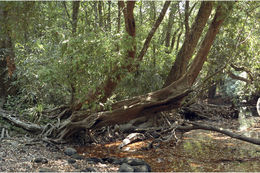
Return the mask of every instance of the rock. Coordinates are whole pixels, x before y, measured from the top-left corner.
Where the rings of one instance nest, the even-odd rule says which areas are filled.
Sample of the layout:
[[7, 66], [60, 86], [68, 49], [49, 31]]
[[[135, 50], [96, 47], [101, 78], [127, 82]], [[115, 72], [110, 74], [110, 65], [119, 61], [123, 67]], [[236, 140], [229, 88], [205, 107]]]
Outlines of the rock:
[[148, 164], [144, 161], [140, 159], [126, 158], [125, 158], [123, 162], [129, 164], [127, 165], [135, 166], [142, 165], [146, 165]]
[[36, 163], [41, 163], [45, 164], [49, 162], [48, 161], [46, 158], [35, 158], [34, 161]]
[[84, 169], [79, 172], [99, 172], [97, 170], [91, 167], [88, 167]]
[[77, 161], [74, 159], [68, 159], [68, 163], [71, 164], [75, 163]]
[[120, 159], [115, 159], [113, 163], [113, 164], [117, 164], [120, 165], [125, 162], [125, 159], [127, 158], [118, 158]]
[[134, 172], [151, 172], [151, 168], [144, 160], [131, 158], [125, 158], [123, 159], [122, 160], [123, 164], [122, 165], [125, 163], [126, 164], [130, 166], [131, 166], [132, 169], [134, 169]]
[[46, 168], [42, 167], [44, 168], [39, 168], [39, 172], [56, 172], [56, 171], [49, 168]]
[[103, 163], [103, 160], [102, 159], [93, 157], [94, 158], [87, 158], [86, 161], [88, 162], [97, 163], [101, 162], [99, 163]]
[[64, 152], [66, 155], [70, 156], [77, 153], [77, 151], [73, 148], [66, 148]]
[[132, 166], [133, 169], [134, 167], [134, 172], [151, 172], [151, 169], [149, 165], [148, 164], [144, 165]]
[[134, 168], [131, 166], [125, 163], [124, 163], [120, 166], [119, 171], [120, 172], [134, 172]]
[[107, 162], [112, 164], [116, 164], [113, 162], [116, 162], [118, 159], [114, 157], [109, 157], [107, 158], [102, 158], [103, 163], [104, 162]]
[[84, 157], [76, 153], [76, 154], [71, 155], [70, 157], [77, 160], [83, 160], [84, 158]]

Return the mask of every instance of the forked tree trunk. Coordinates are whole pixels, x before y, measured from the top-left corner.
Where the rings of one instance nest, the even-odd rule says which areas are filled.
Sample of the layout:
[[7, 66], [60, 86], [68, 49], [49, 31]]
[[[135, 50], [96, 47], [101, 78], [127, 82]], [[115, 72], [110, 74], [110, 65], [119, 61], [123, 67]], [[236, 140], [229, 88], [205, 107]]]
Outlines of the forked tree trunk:
[[173, 82], [177, 80], [182, 76], [184, 75], [187, 69], [187, 67], [188, 63], [191, 58], [199, 40], [202, 34], [203, 29], [204, 29], [212, 10], [213, 3], [208, 1], [203, 1], [201, 4], [200, 8], [195, 21], [194, 22], [187, 36], [186, 36], [182, 47], [178, 53], [175, 61], [168, 76], [164, 85], [164, 86], [168, 86], [169, 85]]
[[[107, 78], [104, 83], [97, 87], [95, 91], [90, 91], [86, 97], [86, 99], [84, 102], [80, 102], [75, 105], [74, 106], [72, 110], [79, 110], [85, 102], [89, 103], [97, 101], [98, 102], [104, 102], [106, 101], [108, 97], [110, 97], [113, 92], [118, 84], [125, 75], [126, 74], [122, 72], [122, 69], [126, 69], [129, 72], [131, 72], [138, 68], [138, 65], [135, 65], [135, 61], [140, 62], [145, 54], [148, 48], [152, 38], [159, 26], [163, 19], [170, 4], [170, 1], [166, 1], [161, 12], [153, 26], [148, 35], [141, 51], [137, 58], [135, 57], [136, 51], [136, 46], [134, 41], [132, 43], [132, 48], [129, 49], [127, 54], [126, 59], [125, 65], [121, 67], [121, 69], [117, 66], [114, 67], [110, 75], [107, 76]], [[119, 6], [123, 11], [125, 22], [125, 28], [129, 36], [131, 36], [133, 40], [135, 39], [135, 23], [133, 11], [135, 1], [130, 1], [127, 3], [127, 7], [125, 7], [125, 5], [123, 1], [119, 1]]]
[[[87, 95], [85, 100], [82, 102], [83, 101], [79, 101], [74, 105], [72, 105], [72, 111], [75, 111], [80, 109], [84, 103], [101, 102], [105, 102], [108, 97], [110, 97], [117, 85], [121, 80], [123, 74], [120, 70], [118, 66], [115, 66], [107, 77], [105, 81], [99, 86], [97, 86], [95, 90], [90, 90]], [[129, 71], [131, 71], [133, 62], [134, 62], [136, 50], [135, 39], [136, 32], [134, 15], [133, 11], [134, 9], [135, 1], [129, 1], [127, 2], [127, 6], [125, 8], [125, 4], [123, 1], [119, 1], [118, 3], [123, 12], [124, 16], [125, 24], [125, 29], [127, 33], [131, 38], [132, 40], [132, 44], [128, 50], [127, 53], [125, 60], [125, 64], [127, 64], [120, 68], [125, 69]]]
[[68, 121], [64, 122], [60, 128], [57, 136], [60, 140], [68, 137], [82, 129], [89, 130], [87, 129], [97, 128], [108, 125], [117, 124], [123, 123], [141, 116], [149, 116], [154, 113], [162, 111], [180, 107], [184, 98], [192, 91], [191, 87], [195, 81], [204, 63], [215, 38], [224, 20], [227, 15], [227, 9], [224, 10], [224, 6], [218, 5], [214, 18], [210, 26], [194, 60], [190, 69], [180, 78], [176, 81], [172, 83], [168, 86], [162, 89], [143, 95], [139, 96], [126, 100], [121, 101], [116, 103], [112, 105], [111, 111], [107, 111], [95, 113], [90, 115], [84, 112], [74, 112]]

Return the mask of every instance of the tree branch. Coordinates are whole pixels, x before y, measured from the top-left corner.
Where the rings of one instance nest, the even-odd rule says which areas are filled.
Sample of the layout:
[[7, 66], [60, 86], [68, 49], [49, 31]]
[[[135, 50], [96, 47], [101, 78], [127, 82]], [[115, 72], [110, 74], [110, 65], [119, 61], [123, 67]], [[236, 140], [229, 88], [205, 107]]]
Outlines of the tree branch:
[[184, 19], [185, 27], [185, 36], [187, 37], [189, 33], [189, 14], [190, 16], [189, 9], [189, 1], [186, 1], [185, 4], [185, 21]]
[[193, 122], [186, 122], [184, 123], [191, 124], [192, 124], [195, 130], [196, 129], [200, 129], [213, 131], [221, 133], [231, 137], [232, 138], [238, 139], [244, 141], [258, 145], [260, 145], [260, 139], [255, 138], [251, 138], [241, 134], [234, 133], [230, 131], [220, 128], [212, 126], [200, 124]]
[[28, 131], [36, 133], [41, 133], [43, 129], [44, 128], [36, 124], [30, 123], [29, 122], [27, 123], [15, 118], [10, 115], [10, 112], [8, 112], [0, 108], [0, 113], [1, 117], [2, 117], [7, 120], [15, 124], [15, 125], [20, 127]]
[[64, 4], [65, 11], [69, 19], [69, 21], [71, 24], [72, 26], [73, 24], [71, 20], [71, 17], [70, 16], [66, 5], [66, 1], [63, 1], [63, 6]]
[[251, 71], [244, 67], [239, 67], [233, 64], [233, 63], [229, 65], [236, 71], [244, 71], [248, 74], [251, 81], [251, 82], [255, 79], [253, 79]]
[[239, 76], [236, 75], [229, 70], [227, 73], [228, 73], [229, 77], [232, 77], [230, 78], [238, 80], [243, 81], [249, 84], [253, 82], [243, 77]]
[[149, 33], [146, 39], [142, 49], [137, 59], [139, 60], [143, 60], [142, 59], [146, 52], [149, 46], [149, 44], [153, 36], [163, 19], [169, 6], [171, 2], [172, 1], [166, 1], [164, 4], [163, 8], [160, 14], [152, 28]]

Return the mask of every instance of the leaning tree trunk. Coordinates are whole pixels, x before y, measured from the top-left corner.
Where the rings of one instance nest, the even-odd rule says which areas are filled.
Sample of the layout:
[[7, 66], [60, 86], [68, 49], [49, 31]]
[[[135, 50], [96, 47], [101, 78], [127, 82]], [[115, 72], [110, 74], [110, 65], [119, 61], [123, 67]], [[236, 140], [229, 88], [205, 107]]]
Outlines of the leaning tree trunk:
[[103, 126], [123, 123], [141, 116], [150, 116], [154, 113], [171, 109], [180, 107], [184, 98], [192, 91], [191, 87], [195, 81], [204, 63], [215, 38], [225, 18], [228, 14], [222, 5], [218, 5], [215, 15], [203, 41], [194, 60], [190, 69], [179, 79], [168, 86], [162, 89], [143, 95], [139, 96], [129, 99], [118, 102], [112, 105], [111, 110], [92, 114], [88, 114], [85, 112], [74, 112], [70, 118], [62, 124], [58, 130], [58, 134], [56, 137], [60, 139], [64, 139], [81, 130], [85, 130], [102, 127]]

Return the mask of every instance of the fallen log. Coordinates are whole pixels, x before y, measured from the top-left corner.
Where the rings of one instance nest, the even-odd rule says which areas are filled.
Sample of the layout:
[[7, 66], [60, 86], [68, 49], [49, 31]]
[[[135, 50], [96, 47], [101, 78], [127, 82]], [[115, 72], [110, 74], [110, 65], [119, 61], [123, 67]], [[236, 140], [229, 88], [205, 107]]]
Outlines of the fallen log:
[[260, 139], [256, 138], [247, 137], [247, 136], [240, 134], [231, 132], [231, 131], [221, 128], [216, 127], [214, 126], [201, 124], [201, 123], [199, 124], [195, 122], [185, 122], [185, 124], [189, 124], [193, 126], [188, 126], [188, 128], [187, 129], [180, 127], [176, 129], [182, 130], [183, 129], [187, 130], [188, 129], [193, 130], [197, 129], [208, 130], [218, 132], [226, 135], [232, 138], [238, 139], [244, 141], [258, 145], [260, 145]]
[[0, 116], [5, 119], [12, 123], [16, 126], [20, 127], [30, 132], [37, 133], [41, 133], [44, 128], [36, 124], [28, 122], [24, 122], [16, 118], [15, 114], [4, 110], [0, 108]]

